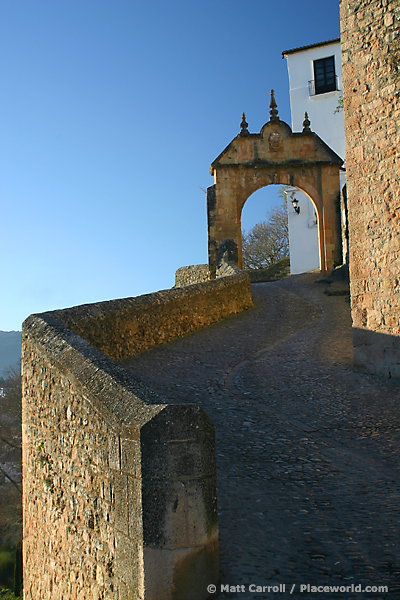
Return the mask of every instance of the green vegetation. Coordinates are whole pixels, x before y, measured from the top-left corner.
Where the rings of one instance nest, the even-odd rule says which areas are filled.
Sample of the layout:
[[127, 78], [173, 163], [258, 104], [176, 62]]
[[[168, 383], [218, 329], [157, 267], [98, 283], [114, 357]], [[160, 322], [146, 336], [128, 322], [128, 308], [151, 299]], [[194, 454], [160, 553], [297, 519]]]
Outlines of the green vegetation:
[[0, 548], [0, 587], [7, 588], [12, 587], [14, 582], [14, 564], [15, 554], [14, 550], [9, 546], [5, 546], [2, 548]]
[[[0, 484], [0, 600], [14, 600], [22, 595], [22, 544], [20, 540], [22, 533], [22, 517], [21, 494], [19, 486], [10, 483]], [[21, 378], [19, 368], [10, 368], [5, 371], [5, 377], [0, 386], [3, 390], [4, 396], [1, 397], [1, 414], [3, 418], [0, 422], [0, 462], [10, 461], [16, 463], [20, 460], [21, 424]]]
[[23, 567], [22, 544], [22, 538], [17, 545], [15, 552], [14, 578], [14, 595], [18, 597], [22, 594], [23, 574]]
[[22, 597], [22, 540], [20, 540], [16, 548], [12, 548], [9, 544], [0, 548], [0, 598], [10, 599], [9, 600]]
[[22, 541], [20, 541], [14, 549], [9, 544], [0, 548], [0, 599], [14, 600], [17, 598], [22, 597]]
[[5, 590], [0, 590], [0, 600], [15, 600], [19, 599], [22, 600], [22, 593], [20, 596], [16, 596], [12, 590], [8, 589], [3, 589]]
[[344, 107], [343, 102], [343, 95], [341, 95], [338, 100], [338, 103], [335, 109], [334, 114], [338, 113], [342, 111], [343, 111]]

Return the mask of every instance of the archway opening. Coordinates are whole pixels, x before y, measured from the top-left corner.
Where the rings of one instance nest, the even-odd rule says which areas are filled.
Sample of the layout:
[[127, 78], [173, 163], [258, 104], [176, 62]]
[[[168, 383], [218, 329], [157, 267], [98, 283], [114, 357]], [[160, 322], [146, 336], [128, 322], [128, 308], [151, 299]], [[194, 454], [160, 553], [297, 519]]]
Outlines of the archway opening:
[[270, 185], [261, 188], [253, 193], [245, 202], [240, 215], [241, 241], [241, 250], [244, 269], [264, 269], [282, 260], [287, 258], [286, 265], [289, 258], [289, 245], [287, 207], [286, 197], [284, 191], [286, 186], [278, 185]]
[[243, 268], [261, 269], [279, 261], [286, 257], [290, 257], [290, 271], [293, 275], [311, 271], [321, 268], [318, 214], [312, 199], [303, 190], [292, 186], [271, 184], [260, 189], [249, 196], [243, 206], [240, 217], [241, 241], [240, 245], [243, 264]]

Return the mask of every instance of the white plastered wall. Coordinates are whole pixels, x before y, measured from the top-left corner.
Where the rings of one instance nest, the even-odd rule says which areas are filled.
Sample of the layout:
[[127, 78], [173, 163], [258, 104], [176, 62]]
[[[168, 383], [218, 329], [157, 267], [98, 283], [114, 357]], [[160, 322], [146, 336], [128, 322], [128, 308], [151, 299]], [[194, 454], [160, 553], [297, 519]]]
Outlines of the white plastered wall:
[[[292, 127], [293, 133], [302, 131], [305, 111], [307, 112], [311, 123], [310, 128], [344, 160], [345, 155], [344, 122], [343, 110], [335, 113], [342, 91], [342, 66], [341, 47], [340, 42], [318, 47], [286, 55], [289, 80]], [[314, 81], [314, 61], [325, 58], [334, 56], [337, 81], [339, 90], [310, 96], [309, 87], [309, 81]]]
[[[340, 41], [334, 43], [311, 48], [286, 55], [289, 80], [292, 127], [292, 132], [301, 132], [303, 128], [303, 123], [306, 111], [311, 123], [310, 128], [344, 160], [345, 156], [344, 122], [343, 111], [335, 112], [342, 94], [342, 62]], [[318, 232], [318, 223], [313, 224], [315, 212], [314, 206], [306, 194], [295, 188], [290, 188], [288, 195], [288, 218], [291, 274], [297, 274], [320, 268]], [[316, 95], [310, 95], [309, 82], [314, 80], [314, 61], [325, 58], [334, 56], [338, 90]], [[300, 215], [295, 212], [290, 199], [290, 191], [294, 191], [300, 207]], [[345, 173], [341, 173], [341, 188], [345, 183]]]
[[[316, 212], [312, 203], [306, 194], [296, 188], [288, 188], [286, 192], [288, 211], [289, 245], [290, 253], [290, 267], [291, 275], [298, 274], [320, 268], [318, 229], [317, 217]], [[293, 195], [298, 201], [299, 214], [295, 211], [291, 202]]]

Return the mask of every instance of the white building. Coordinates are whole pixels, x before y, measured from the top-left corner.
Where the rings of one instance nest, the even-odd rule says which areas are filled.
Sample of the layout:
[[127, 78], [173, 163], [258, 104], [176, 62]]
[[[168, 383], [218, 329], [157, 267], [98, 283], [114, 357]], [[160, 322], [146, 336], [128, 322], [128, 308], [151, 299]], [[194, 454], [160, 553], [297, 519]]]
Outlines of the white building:
[[[345, 154], [344, 122], [343, 111], [337, 110], [342, 93], [342, 64], [340, 38], [333, 40], [284, 51], [282, 55], [286, 58], [288, 68], [292, 132], [301, 132], [306, 111], [310, 122], [310, 128], [344, 160]], [[313, 204], [305, 193], [295, 188], [290, 188], [287, 193], [291, 275], [320, 268], [317, 219]], [[290, 201], [294, 199], [298, 201], [296, 211]], [[343, 171], [341, 179], [341, 188], [345, 182], [345, 174]]]

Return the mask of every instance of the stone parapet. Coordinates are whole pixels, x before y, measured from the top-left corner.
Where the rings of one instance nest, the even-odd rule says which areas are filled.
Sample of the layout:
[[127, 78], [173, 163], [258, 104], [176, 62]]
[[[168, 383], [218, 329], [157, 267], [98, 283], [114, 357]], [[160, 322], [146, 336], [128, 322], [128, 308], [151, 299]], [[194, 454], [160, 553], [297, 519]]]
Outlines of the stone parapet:
[[[198, 283], [202, 283], [211, 279], [209, 265], [205, 264], [198, 265], [194, 265], [182, 267], [177, 270], [175, 276], [175, 288], [184, 287]], [[216, 278], [227, 277], [243, 273], [243, 271], [234, 264], [228, 262], [222, 261], [216, 269]]]
[[195, 265], [185, 266], [178, 269], [175, 274], [175, 288], [182, 287], [204, 282], [210, 280], [210, 275], [209, 268], [208, 264], [201, 264], [199, 265]]
[[197, 330], [230, 315], [238, 313], [252, 305], [250, 283], [249, 277], [240, 271], [233, 276], [220, 278], [215, 281], [210, 281], [181, 288], [175, 288], [137, 297], [90, 304], [52, 312], [48, 314], [59, 320], [76, 333], [113, 360], [120, 362], [134, 355], [163, 343], [169, 342], [192, 331]]
[[219, 579], [214, 427], [200, 407], [193, 405], [168, 405], [167, 401], [141, 386], [123, 369], [50, 316], [31, 316], [23, 326], [23, 421], [24, 597], [28, 599], [133, 599], [160, 600], [176, 598], [207, 598], [206, 585]]
[[219, 582], [218, 532], [214, 427], [200, 406], [173, 404], [136, 380], [129, 372], [115, 362], [251, 306], [250, 284], [247, 277], [241, 274], [180, 289], [168, 290], [140, 297], [82, 306], [30, 316], [23, 325], [22, 346], [23, 418], [24, 595], [26, 600], [99, 599], [202, 600], [208, 597], [207, 585]]
[[217, 279], [223, 277], [231, 277], [231, 276], [243, 273], [243, 272], [236, 264], [224, 261], [223, 261], [217, 266], [216, 273], [216, 277]]

